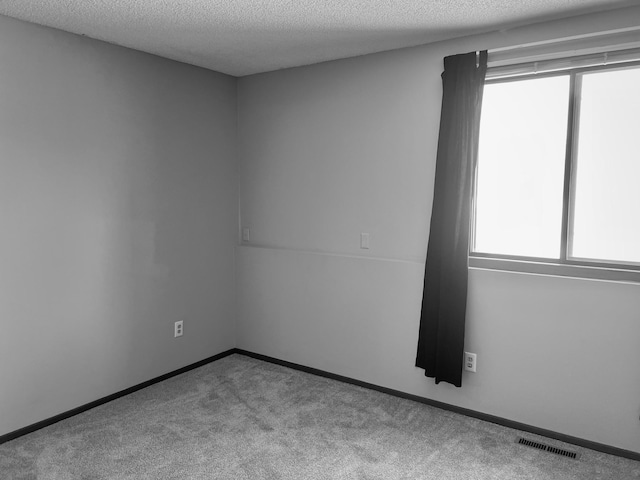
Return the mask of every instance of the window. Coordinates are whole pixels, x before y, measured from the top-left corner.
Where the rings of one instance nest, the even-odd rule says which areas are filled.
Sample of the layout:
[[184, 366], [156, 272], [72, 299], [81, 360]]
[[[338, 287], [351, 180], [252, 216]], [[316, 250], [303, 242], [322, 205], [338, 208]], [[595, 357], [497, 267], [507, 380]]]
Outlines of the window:
[[559, 71], [499, 78], [487, 78], [483, 100], [471, 243], [471, 265], [547, 273], [640, 281], [640, 64], [584, 67]]

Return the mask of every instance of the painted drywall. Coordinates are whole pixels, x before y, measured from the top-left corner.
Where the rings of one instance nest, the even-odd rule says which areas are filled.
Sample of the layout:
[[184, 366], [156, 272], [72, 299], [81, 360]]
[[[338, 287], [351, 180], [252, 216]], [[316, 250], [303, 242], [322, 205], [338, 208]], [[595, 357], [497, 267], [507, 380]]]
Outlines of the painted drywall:
[[[640, 453], [640, 285], [479, 270], [470, 270], [466, 348], [478, 354], [478, 372], [465, 374], [461, 390], [426, 378], [423, 371], [414, 367], [425, 255], [431, 206], [440, 111], [442, 58], [446, 55], [640, 25], [640, 7], [430, 45], [241, 78], [238, 85], [241, 224], [250, 229], [250, 241], [237, 248], [238, 314], [237, 347], [391, 388]], [[371, 249], [359, 249], [360, 232], [371, 234]]]
[[[237, 228], [236, 112], [236, 79], [231, 77], [0, 16], [0, 322], [0, 435], [36, 422], [234, 347], [234, 256]], [[184, 337], [173, 339], [173, 322], [184, 320]]]

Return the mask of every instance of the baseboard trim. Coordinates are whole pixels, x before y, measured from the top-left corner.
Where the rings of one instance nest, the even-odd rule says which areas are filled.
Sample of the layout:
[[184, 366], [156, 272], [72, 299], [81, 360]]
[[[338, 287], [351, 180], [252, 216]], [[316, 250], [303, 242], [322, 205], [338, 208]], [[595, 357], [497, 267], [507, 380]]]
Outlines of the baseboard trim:
[[0, 444], [10, 441], [48, 426], [114, 400], [175, 376], [228, 356], [237, 353], [237, 349], [234, 348], [207, 358], [173, 371], [154, 378], [105, 397], [96, 400], [49, 418], [0, 436]]
[[10, 441], [119, 398], [173, 377], [236, 353], [260, 360], [294, 369], [315, 375], [351, 384], [432, 406], [510, 428], [542, 436], [596, 451], [633, 460], [640, 461], [640, 453], [635, 452], [537, 427], [496, 416], [457, 406], [358, 380], [348, 377], [264, 355], [236, 348], [228, 350], [181, 368], [154, 378], [123, 390], [54, 416], [0, 436], [0, 444]]
[[414, 401], [428, 405], [510, 428], [542, 436], [596, 451], [633, 460], [640, 461], [640, 453], [635, 452], [604, 444], [560, 433], [477, 411], [457, 406], [388, 388], [347, 377], [268, 356], [236, 348], [235, 353], [316, 375], [374, 390], [394, 396]]

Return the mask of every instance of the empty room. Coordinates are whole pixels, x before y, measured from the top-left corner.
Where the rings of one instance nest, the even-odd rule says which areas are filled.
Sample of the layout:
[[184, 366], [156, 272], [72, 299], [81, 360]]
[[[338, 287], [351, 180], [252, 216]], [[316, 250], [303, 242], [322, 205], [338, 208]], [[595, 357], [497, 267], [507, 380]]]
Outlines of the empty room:
[[340, 1], [158, 1], [6, 0], [0, 8], [0, 479], [369, 479], [640, 480], [640, 4], [637, 0]]

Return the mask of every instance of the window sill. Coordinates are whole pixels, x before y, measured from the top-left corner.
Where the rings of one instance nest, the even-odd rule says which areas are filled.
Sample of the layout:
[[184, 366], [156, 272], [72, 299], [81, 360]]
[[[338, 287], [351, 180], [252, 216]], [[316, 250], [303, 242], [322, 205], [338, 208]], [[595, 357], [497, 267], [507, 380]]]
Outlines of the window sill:
[[541, 262], [515, 259], [508, 259], [469, 255], [469, 268], [496, 270], [511, 272], [578, 278], [597, 280], [631, 283], [640, 283], [640, 271], [621, 268], [601, 267], [597, 266], [565, 264]]

